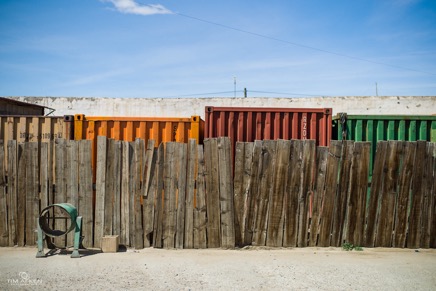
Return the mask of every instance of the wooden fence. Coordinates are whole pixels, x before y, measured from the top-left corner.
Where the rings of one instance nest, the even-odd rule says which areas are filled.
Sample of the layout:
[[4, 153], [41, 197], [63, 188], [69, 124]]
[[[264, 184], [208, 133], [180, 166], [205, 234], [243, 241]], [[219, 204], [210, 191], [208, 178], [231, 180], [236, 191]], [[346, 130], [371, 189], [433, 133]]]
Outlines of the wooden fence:
[[[186, 144], [170, 142], [155, 147], [154, 140], [127, 142], [98, 137], [95, 178], [92, 173], [91, 141], [68, 141], [60, 139], [50, 143], [8, 141], [6, 145], [0, 142], [0, 246], [35, 245], [36, 237], [35, 231], [38, 214], [44, 207], [53, 203], [68, 202], [76, 206], [83, 219], [84, 246], [89, 247], [100, 247], [102, 235], [120, 235], [120, 243], [139, 249], [152, 246], [158, 248], [230, 248], [248, 245], [277, 247], [340, 246], [345, 242], [367, 247], [436, 248], [436, 144], [424, 142], [378, 142], [371, 188], [368, 183], [370, 142], [332, 141], [330, 147], [316, 147], [313, 140], [269, 140], [236, 144], [234, 164], [229, 138], [206, 139], [203, 145], [197, 145], [195, 139]], [[67, 246], [72, 245], [72, 235], [56, 238], [56, 245]]]

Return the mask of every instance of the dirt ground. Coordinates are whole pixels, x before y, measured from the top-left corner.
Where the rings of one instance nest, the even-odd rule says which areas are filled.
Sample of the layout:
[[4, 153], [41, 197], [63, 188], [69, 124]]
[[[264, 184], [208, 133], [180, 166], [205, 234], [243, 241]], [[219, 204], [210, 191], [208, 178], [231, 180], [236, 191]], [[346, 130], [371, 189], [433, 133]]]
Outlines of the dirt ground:
[[183, 290], [436, 290], [436, 250], [368, 249], [361, 251], [344, 251], [339, 248], [309, 248], [287, 249], [248, 248], [236, 250], [213, 249], [209, 250], [164, 250], [151, 248], [137, 251], [129, 249], [116, 253], [102, 253], [96, 250], [81, 251], [82, 257], [77, 259], [70, 258], [71, 251], [59, 251], [46, 258], [35, 258], [37, 248], [0, 248], [0, 290]]

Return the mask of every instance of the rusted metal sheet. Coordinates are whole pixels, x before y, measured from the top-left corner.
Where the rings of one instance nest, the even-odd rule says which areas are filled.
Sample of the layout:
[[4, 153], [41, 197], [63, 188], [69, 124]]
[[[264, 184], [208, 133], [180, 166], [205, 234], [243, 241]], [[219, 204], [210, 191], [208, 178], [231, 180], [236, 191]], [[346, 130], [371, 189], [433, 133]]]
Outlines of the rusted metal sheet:
[[317, 109], [313, 108], [260, 108], [238, 107], [215, 107], [209, 106], [205, 108], [205, 130], [204, 137], [207, 138], [226, 136], [230, 137], [233, 146], [238, 142], [252, 142], [256, 140], [299, 139], [311, 139], [316, 140], [316, 146], [328, 146], [331, 140], [332, 118], [332, 108], [326, 108]]

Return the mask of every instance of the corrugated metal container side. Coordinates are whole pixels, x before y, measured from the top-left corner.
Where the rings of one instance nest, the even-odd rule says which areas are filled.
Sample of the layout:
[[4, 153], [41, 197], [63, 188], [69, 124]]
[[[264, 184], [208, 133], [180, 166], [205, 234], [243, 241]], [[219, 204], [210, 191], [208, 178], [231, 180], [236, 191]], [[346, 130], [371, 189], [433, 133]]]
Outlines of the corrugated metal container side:
[[116, 140], [129, 141], [133, 141], [137, 138], [144, 139], [146, 143], [150, 139], [156, 140], [156, 147], [162, 142], [168, 142], [172, 141], [186, 143], [190, 139], [196, 139], [199, 144], [204, 139], [202, 134], [204, 121], [198, 116], [193, 116], [190, 118], [168, 118], [164, 117], [160, 118], [146, 117], [104, 117], [86, 116], [82, 114], [76, 114], [74, 118], [74, 140], [88, 139], [96, 141], [98, 136], [105, 136]]
[[[17, 140], [17, 142], [48, 142], [60, 138], [71, 139], [73, 136], [74, 116], [68, 116], [47, 117], [37, 116], [27, 116], [5, 115], [0, 115], [0, 140], [4, 140], [5, 157], [5, 161], [7, 161], [7, 145], [9, 140]], [[7, 162], [5, 162], [5, 167], [7, 167]]]
[[391, 115], [348, 115], [345, 113], [339, 113], [333, 117], [333, 139], [338, 140], [344, 139], [358, 141], [372, 141], [370, 165], [370, 170], [372, 174], [372, 166], [375, 156], [376, 146], [378, 141], [387, 140], [412, 141], [423, 140], [432, 142], [436, 142], [436, 116]]
[[233, 146], [238, 142], [252, 142], [256, 140], [298, 139], [315, 139], [318, 146], [328, 146], [331, 140], [332, 118], [332, 108], [326, 108], [317, 109], [313, 108], [260, 108], [238, 107], [215, 107], [209, 106], [205, 108], [205, 138], [211, 138], [225, 136], [230, 137]]
[[30, 116], [0, 115], [0, 139], [4, 140], [7, 144], [7, 140], [16, 140], [19, 142], [46, 142], [60, 138], [71, 139], [73, 132], [73, 116], [41, 117], [43, 116]]

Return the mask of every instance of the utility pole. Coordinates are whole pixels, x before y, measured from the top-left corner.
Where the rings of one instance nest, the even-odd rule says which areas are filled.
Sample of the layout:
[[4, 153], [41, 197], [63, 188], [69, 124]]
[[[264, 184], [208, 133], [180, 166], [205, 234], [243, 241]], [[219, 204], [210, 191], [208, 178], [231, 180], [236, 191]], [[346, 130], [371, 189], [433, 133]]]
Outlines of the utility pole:
[[247, 98], [247, 90], [248, 89], [244, 88], [244, 98]]
[[234, 77], [234, 97], [236, 97], [236, 77]]
[[378, 87], [377, 82], [375, 83], [376, 89], [376, 96], [378, 96]]

